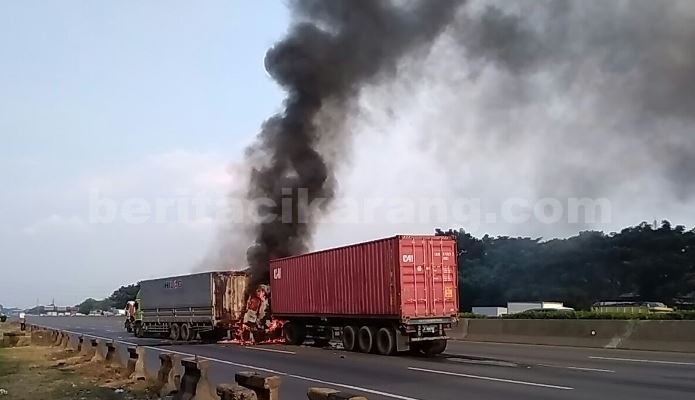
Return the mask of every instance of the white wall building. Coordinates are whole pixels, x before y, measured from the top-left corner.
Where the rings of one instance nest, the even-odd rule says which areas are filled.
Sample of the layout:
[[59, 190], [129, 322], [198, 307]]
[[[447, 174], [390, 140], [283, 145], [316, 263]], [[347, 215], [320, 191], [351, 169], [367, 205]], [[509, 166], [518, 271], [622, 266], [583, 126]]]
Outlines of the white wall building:
[[472, 313], [479, 315], [483, 315], [489, 317], [498, 317], [507, 314], [507, 307], [472, 307]]
[[507, 302], [507, 314], [514, 314], [519, 313], [530, 310], [543, 309], [552, 309], [563, 310], [567, 309], [562, 302], [547, 302], [543, 301], [539, 302]]

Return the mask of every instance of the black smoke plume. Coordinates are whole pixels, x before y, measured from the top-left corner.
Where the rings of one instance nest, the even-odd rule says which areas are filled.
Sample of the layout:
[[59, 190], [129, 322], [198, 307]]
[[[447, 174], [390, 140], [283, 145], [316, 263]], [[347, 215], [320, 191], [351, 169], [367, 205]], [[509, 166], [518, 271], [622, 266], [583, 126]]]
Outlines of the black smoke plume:
[[[298, 0], [290, 2], [293, 24], [288, 35], [268, 51], [265, 60], [266, 70], [287, 92], [283, 111], [265, 122], [255, 144], [247, 150], [248, 159], [263, 160], [264, 164], [251, 172], [248, 199], [269, 198], [276, 204], [263, 210], [278, 216], [274, 221], [257, 224], [255, 231], [255, 244], [247, 252], [253, 284], [268, 281], [268, 259], [293, 255], [306, 251], [309, 246], [315, 222], [308, 213], [325, 208], [334, 196], [336, 189], [333, 169], [347, 149], [341, 148], [350, 142], [344, 138], [350, 134], [344, 128], [345, 114], [351, 110], [351, 103], [364, 85], [395, 76], [401, 57], [419, 49], [425, 49], [451, 21], [461, 1], [443, 0], [399, 1], [351, 0]], [[291, 210], [283, 209], [283, 200], [292, 199]], [[318, 199], [324, 199], [314, 207], [305, 206]], [[319, 118], [330, 110], [334, 111], [330, 118]], [[304, 191], [306, 201], [302, 203], [300, 191]], [[290, 221], [282, 216], [292, 215]]]
[[[516, 1], [477, 1], [457, 18], [453, 45], [463, 49], [458, 54], [481, 75], [497, 77], [478, 100], [485, 107], [475, 114], [488, 123], [485, 137], [499, 136], [501, 148], [513, 148], [512, 141], [529, 142], [544, 137], [543, 130], [550, 131], [548, 143], [562, 139], [563, 146], [550, 145], [526, 156], [538, 160], [534, 178], [540, 196], [610, 196], [627, 181], [656, 176], [664, 183], [657, 185], [672, 202], [686, 200], [695, 194], [695, 88], [695, 2], [688, 0], [627, 0], [605, 1], [520, 0]], [[530, 105], [551, 104], [551, 99], [562, 99], [567, 105], [561, 117], [541, 110], [533, 115], [523, 114]], [[538, 128], [523, 131], [529, 125]]]
[[[432, 166], [450, 163], [448, 171], [461, 171], [451, 179], [453, 185], [461, 184], [464, 197], [485, 197], [492, 190], [508, 190], [499, 197], [514, 195], [511, 190], [500, 187], [481, 164], [505, 168], [529, 185], [538, 197], [570, 198], [636, 196], [656, 190], [670, 203], [692, 199], [695, 194], [695, 53], [695, 1], [687, 0], [521, 0], [515, 1], [391, 0], [290, 0], [293, 22], [288, 35], [267, 52], [265, 69], [287, 92], [283, 111], [266, 120], [255, 143], [247, 149], [247, 161], [254, 166], [246, 195], [250, 199], [269, 198], [277, 205], [263, 210], [279, 217], [253, 227], [254, 244], [246, 253], [254, 284], [268, 280], [268, 259], [302, 253], [310, 247], [315, 219], [301, 220], [302, 215], [329, 207], [337, 189], [334, 171], [350, 152], [351, 133], [346, 127], [347, 118], [359, 112], [356, 101], [364, 87], [410, 79], [423, 82], [422, 90], [444, 89], [430, 96], [439, 113], [427, 120], [423, 131], [436, 132], [437, 157]], [[409, 63], [417, 65], [415, 78], [402, 76]], [[639, 209], [639, 219], [652, 218], [655, 208]], [[558, 235], [559, 225], [543, 225], [549, 236]], [[460, 178], [467, 173], [472, 177], [467, 181]], [[300, 189], [306, 192], [301, 203]]]

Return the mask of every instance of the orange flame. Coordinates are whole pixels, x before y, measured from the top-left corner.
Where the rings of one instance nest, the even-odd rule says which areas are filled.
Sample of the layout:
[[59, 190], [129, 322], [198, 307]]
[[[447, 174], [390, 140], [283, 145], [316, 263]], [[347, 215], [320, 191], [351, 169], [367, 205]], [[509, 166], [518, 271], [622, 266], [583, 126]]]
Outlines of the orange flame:
[[272, 319], [268, 328], [263, 330], [253, 329], [247, 325], [240, 322], [235, 327], [233, 331], [233, 338], [230, 340], [218, 342], [221, 343], [230, 343], [244, 346], [262, 344], [281, 344], [286, 342], [282, 334], [282, 328], [286, 321]]

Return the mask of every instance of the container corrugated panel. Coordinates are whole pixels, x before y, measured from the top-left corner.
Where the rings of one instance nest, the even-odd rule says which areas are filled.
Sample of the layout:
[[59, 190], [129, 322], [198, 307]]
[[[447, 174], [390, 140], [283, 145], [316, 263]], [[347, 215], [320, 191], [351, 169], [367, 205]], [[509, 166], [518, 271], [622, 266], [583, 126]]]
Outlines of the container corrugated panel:
[[331, 316], [389, 318], [409, 319], [418, 318], [449, 317], [458, 314], [458, 298], [456, 264], [456, 243], [452, 238], [441, 236], [398, 236], [390, 238], [275, 260], [271, 261], [272, 311], [277, 316]]
[[399, 238], [399, 266], [401, 314], [404, 319], [444, 317], [449, 316], [454, 317], [458, 315], [458, 273], [456, 257], [457, 253], [456, 243], [453, 238], [437, 236], [423, 237], [404, 237]]
[[248, 282], [248, 276], [243, 273], [233, 273], [228, 283], [227, 296], [227, 302], [229, 305], [229, 309], [233, 320], [238, 320], [242, 318], [246, 304], [245, 293]]

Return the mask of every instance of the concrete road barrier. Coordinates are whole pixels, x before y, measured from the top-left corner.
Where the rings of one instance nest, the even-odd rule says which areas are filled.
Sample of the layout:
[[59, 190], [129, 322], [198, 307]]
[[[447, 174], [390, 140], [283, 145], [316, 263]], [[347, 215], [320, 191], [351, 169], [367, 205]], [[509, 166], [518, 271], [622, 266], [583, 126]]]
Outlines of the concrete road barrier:
[[84, 359], [90, 360], [94, 356], [94, 352], [96, 347], [96, 343], [93, 342], [97, 339], [93, 339], [83, 338], [80, 354], [81, 354]]
[[128, 378], [138, 380], [146, 380], [145, 361], [145, 348], [141, 346], [137, 346], [135, 347], [128, 347], [127, 349], [129, 356], [125, 373]]
[[89, 345], [90, 349], [88, 355], [89, 353], [90, 359], [94, 357], [98, 352], [99, 348], [99, 340], [95, 338], [93, 338], [89, 340]]
[[92, 347], [91, 342], [89, 338], [83, 338], [80, 355], [81, 353], [85, 358], [89, 358], [93, 357], [92, 351]]
[[91, 362], [104, 362], [106, 358], [106, 353], [107, 351], [106, 346], [104, 341], [100, 339], [96, 339], [96, 345], [94, 351], [94, 355], [91, 360]]
[[124, 363], [121, 361], [121, 357], [114, 342], [115, 341], [107, 341], [105, 344], [106, 353], [104, 359], [105, 362], [119, 368], [123, 367]]
[[154, 392], [160, 393], [160, 397], [165, 397], [171, 394], [171, 393], [162, 394], [162, 390], [167, 383], [168, 382], [168, 378], [172, 368], [172, 363], [171, 354], [167, 353], [160, 353], [159, 356], [160, 364], [155, 381], [153, 386]]
[[209, 367], [209, 360], [200, 360], [191, 358], [181, 360], [184, 370], [184, 375], [182, 376], [179, 390], [174, 397], [174, 399], [188, 400], [192, 399], [199, 400], [219, 400], [220, 398], [215, 389], [210, 382], [208, 375]]
[[199, 379], [196, 386], [196, 391], [195, 400], [219, 400], [219, 397], [216, 392], [216, 388], [212, 384], [209, 378], [210, 360], [198, 360], [197, 365], [198, 370], [200, 371], [199, 375]]
[[650, 321], [636, 321], [629, 334], [622, 338], [617, 348], [626, 349], [653, 350], [683, 352], [695, 352], [695, 321], [691, 320], [683, 321], [661, 321], [654, 320]]
[[237, 384], [222, 384], [218, 385], [216, 391], [221, 400], [258, 400], [256, 393], [252, 390], [241, 386]]
[[31, 341], [32, 345], [41, 346], [47, 346], [50, 342], [50, 332], [45, 330], [34, 330], [31, 334]]
[[23, 339], [25, 335], [24, 334], [23, 332], [6, 332], [4, 333], [3, 334], [2, 343], [2, 347], [16, 347], [20, 344], [20, 339]]
[[[213, 387], [209, 377], [211, 361], [206, 359], [190, 358], [182, 360], [180, 355], [171, 353], [159, 353], [160, 366], [154, 383], [162, 398], [172, 396], [174, 400], [279, 400], [280, 377], [253, 372], [239, 372], [235, 374], [235, 384], [223, 384]], [[123, 361], [119, 355], [116, 341], [103, 339], [91, 338], [86, 339], [81, 335], [72, 337], [68, 332], [38, 329], [32, 325], [30, 336], [33, 344], [60, 346], [64, 348], [75, 347], [85, 360], [121, 365], [125, 363], [124, 376], [136, 380], [143, 380], [147, 378], [145, 365], [146, 355], [146, 348], [142, 346], [127, 347], [128, 359]], [[365, 397], [326, 388], [310, 388], [307, 393], [309, 400], [366, 400]], [[13, 342], [13, 338], [23, 336], [23, 333], [9, 334], [3, 335], [3, 342]]]
[[200, 372], [197, 366], [197, 360], [194, 358], [188, 358], [180, 360], [185, 371], [181, 379], [179, 389], [174, 396], [174, 400], [190, 400], [194, 398], [196, 394], [197, 384], [200, 377]]
[[252, 390], [256, 393], [258, 400], [279, 400], [279, 388], [281, 381], [278, 376], [260, 374], [255, 372], [240, 372], [235, 374], [235, 380], [239, 385]]
[[51, 346], [53, 347], [57, 347], [61, 344], [62, 340], [62, 331], [53, 330], [51, 334]]
[[80, 352], [79, 343], [79, 336], [75, 336], [74, 334], [68, 334], [68, 348], [76, 352]]
[[62, 341], [60, 347], [63, 349], [68, 349], [70, 344], [70, 335], [67, 333], [63, 333]]
[[160, 396], [163, 397], [174, 394], [179, 390], [181, 383], [181, 379], [185, 372], [182, 364], [182, 360], [180, 355], [176, 354], [167, 354], [171, 362], [171, 368], [168, 374], [167, 379], [160, 391]]
[[3, 334], [2, 347], [23, 347], [31, 345], [31, 336], [26, 336], [25, 332], [7, 332]]
[[333, 389], [325, 388], [309, 388], [307, 395], [309, 400], [367, 400], [366, 397], [351, 394], [338, 391]]
[[686, 352], [695, 352], [695, 321], [618, 320], [603, 320], [501, 319], [463, 319], [449, 334], [452, 339], [462, 340], [545, 345], [643, 350], [656, 350]]

